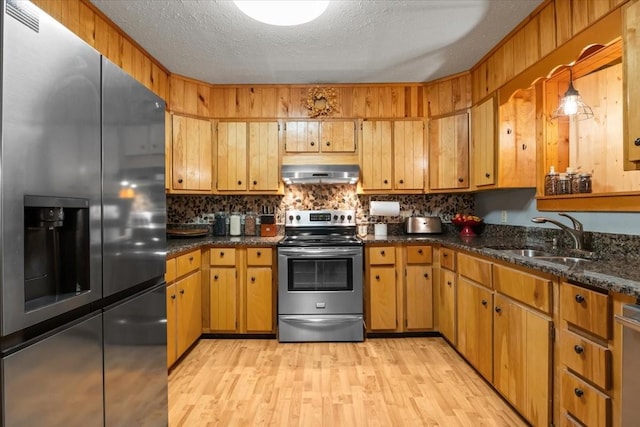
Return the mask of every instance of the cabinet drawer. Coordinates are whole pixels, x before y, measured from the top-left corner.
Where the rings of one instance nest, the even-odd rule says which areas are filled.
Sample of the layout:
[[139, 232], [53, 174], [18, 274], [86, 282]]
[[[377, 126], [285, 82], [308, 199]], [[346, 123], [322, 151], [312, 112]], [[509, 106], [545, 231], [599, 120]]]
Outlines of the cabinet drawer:
[[440, 248], [440, 261], [441, 267], [447, 269], [451, 271], [456, 271], [456, 251], [446, 248]]
[[562, 283], [560, 289], [560, 312], [563, 319], [602, 338], [609, 339], [611, 331], [611, 308], [610, 299], [608, 295], [567, 283]]
[[183, 276], [193, 271], [200, 269], [201, 265], [201, 254], [200, 250], [196, 250], [176, 257], [176, 265], [177, 277]]
[[395, 264], [395, 252], [394, 247], [369, 247], [368, 250], [368, 261], [370, 265], [376, 265]]
[[459, 252], [457, 261], [458, 265], [458, 270], [459, 274], [487, 287], [492, 289], [492, 275], [491, 268], [492, 264], [490, 262], [483, 260]]
[[168, 284], [169, 283], [173, 282], [176, 278], [177, 277], [177, 273], [176, 258], [173, 258], [171, 259], [166, 260], [166, 265], [165, 280]]
[[561, 401], [564, 409], [571, 415], [587, 426], [610, 426], [611, 401], [610, 397], [594, 388], [567, 371], [562, 372]]
[[272, 266], [272, 248], [247, 248], [247, 265], [254, 266]]
[[432, 246], [407, 246], [407, 264], [432, 264]]
[[235, 266], [236, 262], [236, 248], [210, 248], [210, 264], [217, 266]]
[[509, 296], [523, 303], [547, 313], [551, 312], [551, 290], [552, 282], [546, 279], [510, 268], [501, 265], [493, 264], [493, 280], [494, 288], [499, 292]]
[[561, 330], [560, 333], [559, 345], [561, 362], [573, 371], [588, 379], [595, 384], [604, 389], [609, 389], [610, 385], [611, 361], [611, 352], [609, 349], [596, 344], [580, 336], [565, 330]]

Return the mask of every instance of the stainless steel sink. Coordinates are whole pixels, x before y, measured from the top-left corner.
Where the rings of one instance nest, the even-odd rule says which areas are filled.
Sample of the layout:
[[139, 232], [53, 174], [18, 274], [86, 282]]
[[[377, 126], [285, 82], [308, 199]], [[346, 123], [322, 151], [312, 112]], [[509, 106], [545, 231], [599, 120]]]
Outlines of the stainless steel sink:
[[584, 258], [568, 256], [535, 256], [536, 259], [544, 260], [554, 262], [558, 262], [567, 264], [584, 262], [589, 260]]
[[552, 256], [552, 254], [543, 251], [538, 249], [528, 248], [516, 248], [494, 247], [486, 247], [489, 249], [496, 250], [504, 253], [508, 253], [520, 256], [527, 257]]

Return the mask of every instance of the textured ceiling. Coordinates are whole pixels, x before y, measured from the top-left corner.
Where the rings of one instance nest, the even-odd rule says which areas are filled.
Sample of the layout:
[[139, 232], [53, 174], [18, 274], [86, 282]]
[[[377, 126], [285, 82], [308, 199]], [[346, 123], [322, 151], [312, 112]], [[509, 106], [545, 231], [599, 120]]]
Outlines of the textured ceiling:
[[538, 6], [543, 0], [397, 0], [393, 1], [357, 0], [332, 0], [324, 15], [310, 23], [292, 27], [279, 27], [260, 23], [246, 16], [230, 1], [174, 0], [91, 0], [97, 7], [172, 72], [216, 84], [274, 83], [311, 84], [320, 83], [425, 82], [470, 69], [498, 42]]

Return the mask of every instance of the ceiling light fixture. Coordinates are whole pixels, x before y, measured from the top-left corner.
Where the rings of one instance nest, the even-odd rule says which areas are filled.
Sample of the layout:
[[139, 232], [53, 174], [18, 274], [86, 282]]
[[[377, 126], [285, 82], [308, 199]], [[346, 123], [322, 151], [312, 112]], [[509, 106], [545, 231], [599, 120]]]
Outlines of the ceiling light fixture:
[[592, 109], [586, 104], [584, 102], [578, 91], [574, 88], [572, 78], [572, 71], [570, 68], [570, 79], [568, 88], [560, 102], [559, 106], [552, 115], [551, 119], [557, 119], [561, 117], [576, 117], [578, 121], [588, 119], [594, 116]]
[[289, 0], [281, 1], [259, 0], [233, 0], [237, 7], [244, 13], [255, 20], [272, 25], [283, 26], [293, 26], [303, 24], [311, 21], [317, 18], [325, 11], [329, 4], [329, 0]]

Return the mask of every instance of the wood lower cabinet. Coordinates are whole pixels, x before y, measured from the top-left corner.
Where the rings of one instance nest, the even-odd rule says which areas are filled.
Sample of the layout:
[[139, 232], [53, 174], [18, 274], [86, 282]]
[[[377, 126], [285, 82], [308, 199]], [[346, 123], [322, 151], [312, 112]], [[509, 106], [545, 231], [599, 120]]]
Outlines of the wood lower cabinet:
[[234, 248], [226, 247], [218, 247], [210, 249], [210, 255], [209, 315], [209, 332], [216, 333], [274, 333], [275, 294], [273, 265], [274, 261], [274, 249], [265, 247]]
[[376, 266], [370, 268], [369, 285], [368, 287], [370, 303], [369, 307], [370, 317], [370, 330], [396, 330], [398, 326], [396, 304], [397, 306], [396, 293], [396, 275], [395, 266], [391, 265], [389, 266]]
[[432, 247], [422, 245], [416, 246], [405, 246], [406, 261], [405, 274], [405, 326], [406, 330], [429, 330], [433, 328], [433, 267], [431, 266], [432, 258]]
[[458, 276], [457, 289], [457, 347], [460, 352], [487, 380], [492, 381], [493, 364], [492, 360], [493, 300], [493, 292], [482, 285], [477, 284], [462, 276]]
[[456, 337], [456, 272], [441, 268], [440, 275], [438, 297], [438, 328], [441, 334], [451, 343], [455, 346], [457, 342]]
[[172, 162], [171, 177], [171, 190], [177, 192], [199, 192], [208, 193], [212, 191], [213, 152], [212, 137], [212, 123], [208, 120], [199, 119], [173, 114], [172, 119], [172, 141], [171, 156]]
[[202, 293], [201, 254], [199, 249], [167, 260], [165, 280], [167, 281], [167, 366], [171, 367], [200, 336], [202, 332]]

